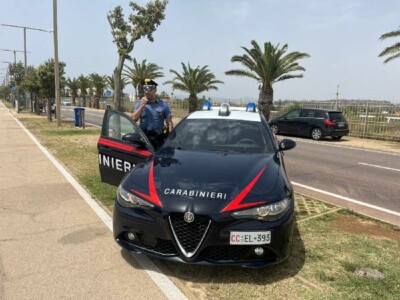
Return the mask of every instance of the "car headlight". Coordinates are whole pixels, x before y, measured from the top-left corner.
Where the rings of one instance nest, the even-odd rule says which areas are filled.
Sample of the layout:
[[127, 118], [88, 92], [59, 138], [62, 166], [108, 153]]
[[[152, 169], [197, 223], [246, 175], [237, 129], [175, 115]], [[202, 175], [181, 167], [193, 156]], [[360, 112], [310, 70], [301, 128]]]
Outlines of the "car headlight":
[[120, 185], [118, 188], [117, 195], [117, 200], [120, 205], [124, 207], [138, 207], [146, 209], [150, 209], [154, 207], [155, 206], [145, 200], [142, 199], [126, 190]]
[[233, 212], [231, 215], [236, 218], [254, 218], [259, 220], [272, 221], [276, 220], [282, 217], [286, 212], [289, 208], [291, 203], [291, 198], [287, 197], [282, 200], [271, 204], [257, 207], [249, 209]]

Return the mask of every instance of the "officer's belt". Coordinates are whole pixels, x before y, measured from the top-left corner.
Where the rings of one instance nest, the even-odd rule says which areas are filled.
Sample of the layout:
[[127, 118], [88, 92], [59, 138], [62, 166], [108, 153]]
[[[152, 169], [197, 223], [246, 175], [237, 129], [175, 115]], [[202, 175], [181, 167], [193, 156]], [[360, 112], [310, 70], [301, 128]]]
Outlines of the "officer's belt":
[[155, 135], [159, 135], [163, 133], [163, 132], [162, 128], [161, 130], [143, 130], [145, 134], [150, 136], [153, 135], [153, 136]]

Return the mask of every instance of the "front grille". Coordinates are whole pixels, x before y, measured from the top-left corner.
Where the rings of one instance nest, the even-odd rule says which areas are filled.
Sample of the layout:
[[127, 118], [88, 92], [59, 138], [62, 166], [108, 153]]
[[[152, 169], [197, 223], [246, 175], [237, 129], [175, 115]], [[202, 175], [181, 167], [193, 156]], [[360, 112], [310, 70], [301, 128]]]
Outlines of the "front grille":
[[170, 215], [170, 222], [178, 244], [182, 247], [184, 251], [186, 256], [188, 256], [194, 252], [198, 247], [200, 243], [204, 237], [210, 223], [210, 218], [203, 216], [195, 215], [194, 221], [192, 223], [188, 223], [184, 221], [184, 214], [179, 213], [175, 213]]

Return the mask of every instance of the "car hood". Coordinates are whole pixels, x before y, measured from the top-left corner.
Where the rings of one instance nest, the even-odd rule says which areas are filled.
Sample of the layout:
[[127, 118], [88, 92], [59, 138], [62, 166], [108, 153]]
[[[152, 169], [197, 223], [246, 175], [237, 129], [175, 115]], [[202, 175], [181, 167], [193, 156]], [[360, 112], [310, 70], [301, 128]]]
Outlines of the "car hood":
[[155, 154], [152, 160], [135, 168], [125, 179], [123, 183], [124, 188], [133, 191], [135, 195], [144, 196], [144, 198], [169, 211], [191, 211], [198, 214], [214, 212], [223, 212], [247, 208], [259, 205], [275, 202], [290, 194], [290, 187], [282, 167], [275, 155], [267, 154], [230, 153], [224, 152], [206, 151], [202, 152], [184, 151], [172, 148], [163, 148]]

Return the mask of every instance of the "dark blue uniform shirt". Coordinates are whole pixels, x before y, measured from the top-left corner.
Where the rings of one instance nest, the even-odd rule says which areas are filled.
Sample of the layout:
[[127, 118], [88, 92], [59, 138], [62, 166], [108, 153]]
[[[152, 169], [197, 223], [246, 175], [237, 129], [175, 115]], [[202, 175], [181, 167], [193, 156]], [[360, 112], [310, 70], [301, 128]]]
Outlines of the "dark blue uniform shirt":
[[[148, 102], [145, 107], [140, 116], [140, 127], [142, 130], [153, 131], [162, 131], [164, 127], [164, 123], [165, 119], [172, 117], [172, 114], [168, 105], [166, 102], [159, 99], [155, 99], [157, 100], [153, 102]], [[141, 100], [135, 104], [134, 111], [137, 111], [141, 104]]]

